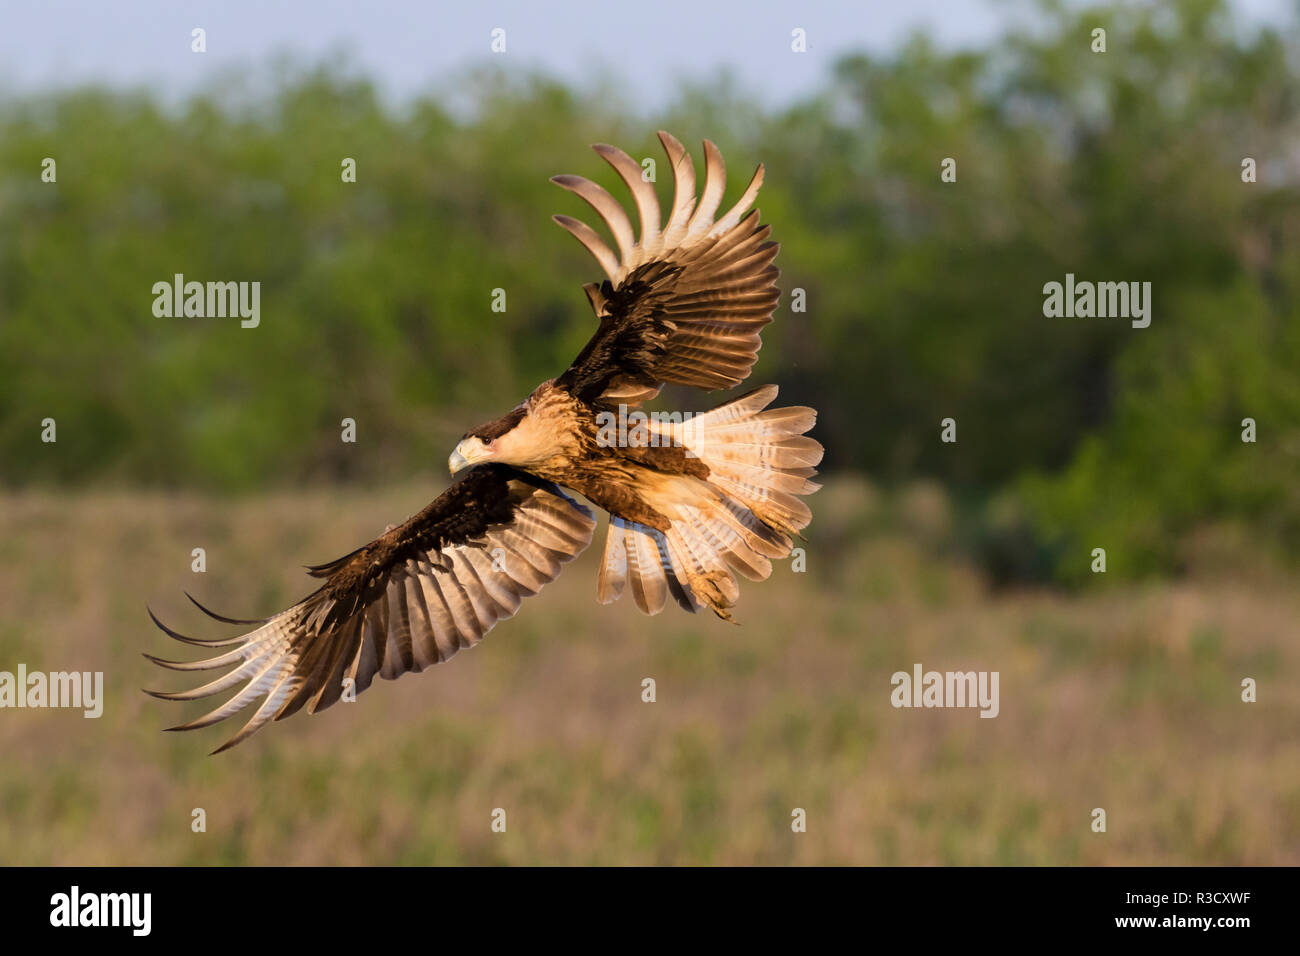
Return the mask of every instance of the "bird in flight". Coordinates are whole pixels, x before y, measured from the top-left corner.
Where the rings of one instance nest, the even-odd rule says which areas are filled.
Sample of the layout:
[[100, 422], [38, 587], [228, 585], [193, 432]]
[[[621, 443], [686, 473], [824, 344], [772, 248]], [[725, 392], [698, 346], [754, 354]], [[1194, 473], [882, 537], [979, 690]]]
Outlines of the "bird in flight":
[[717, 147], [705, 140], [705, 180], [698, 198], [692, 157], [673, 136], [659, 132], [675, 181], [667, 222], [639, 163], [608, 144], [593, 147], [627, 185], [638, 213], [639, 239], [624, 208], [603, 187], [575, 175], [551, 180], [586, 201], [606, 224], [616, 251], [589, 225], [563, 214], [553, 217], [591, 253], [607, 278], [583, 286], [599, 324], [569, 369], [540, 385], [515, 409], [466, 433], [449, 457], [450, 473], [464, 476], [424, 509], [350, 554], [307, 570], [325, 583], [289, 609], [262, 620], [229, 619], [196, 605], [214, 619], [252, 629], [232, 639], [208, 640], [185, 637], [150, 616], [165, 633], [182, 643], [220, 651], [203, 660], [180, 662], [145, 656], [165, 668], [185, 672], [233, 668], [215, 680], [185, 692], [146, 692], [165, 700], [188, 701], [240, 689], [217, 709], [170, 730], [206, 728], [262, 700], [244, 726], [214, 753], [238, 744], [267, 723], [306, 708], [311, 714], [368, 687], [376, 675], [390, 680], [442, 661], [477, 643], [499, 621], [510, 617], [590, 543], [597, 523], [579, 495], [611, 516], [597, 579], [597, 601], [610, 604], [627, 589], [641, 612], [657, 615], [671, 599], [689, 613], [705, 608], [726, 621], [739, 596], [735, 574], [763, 581], [812, 517], [805, 502], [824, 449], [808, 435], [817, 414], [807, 407], [770, 408], [778, 389], [769, 384], [695, 417], [636, 415], [668, 382], [708, 390], [734, 387], [748, 377], [779, 297], [776, 244], [752, 207], [764, 177], [761, 164], [734, 207], [717, 217], [725, 186], [725, 165]]

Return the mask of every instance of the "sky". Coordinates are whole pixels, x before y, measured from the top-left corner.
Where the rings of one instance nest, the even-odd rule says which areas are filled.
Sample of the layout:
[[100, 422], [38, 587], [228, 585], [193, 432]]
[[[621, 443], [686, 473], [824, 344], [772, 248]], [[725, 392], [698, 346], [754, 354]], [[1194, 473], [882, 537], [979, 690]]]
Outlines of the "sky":
[[[0, 91], [26, 92], [96, 82], [119, 86], [146, 86], [165, 99], [182, 97], [225, 73], [253, 71], [285, 52], [306, 65], [337, 57], [375, 80], [383, 96], [398, 102], [445, 82], [466, 67], [502, 61], [489, 50], [493, 28], [506, 30], [506, 54], [514, 66], [533, 66], [582, 85], [605, 73], [614, 75], [650, 109], [668, 102], [683, 79], [708, 79], [729, 68], [742, 88], [773, 104], [787, 104], [816, 88], [835, 58], [850, 50], [888, 51], [915, 30], [924, 29], [942, 47], [979, 45], [1025, 15], [1026, 4], [1013, 0], [659, 0], [643, 3], [636, 0], [460, 0], [358, 0], [0, 0]], [[1283, 22], [1297, 0], [1238, 0], [1233, 4], [1249, 22]], [[791, 55], [791, 30], [807, 30], [808, 53]], [[207, 53], [191, 53], [191, 29], [206, 29]]]

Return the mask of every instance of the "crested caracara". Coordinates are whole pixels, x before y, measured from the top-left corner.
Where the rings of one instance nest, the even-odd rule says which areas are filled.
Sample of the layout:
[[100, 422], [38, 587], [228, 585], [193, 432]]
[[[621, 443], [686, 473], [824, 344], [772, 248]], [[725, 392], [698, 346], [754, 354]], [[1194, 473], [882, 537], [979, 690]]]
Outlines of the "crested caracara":
[[[420, 512], [349, 555], [308, 570], [323, 584], [296, 605], [264, 620], [216, 619], [253, 628], [229, 640], [185, 638], [153, 618], [168, 635], [184, 643], [220, 651], [198, 662], [152, 661], [175, 671], [231, 670], [198, 688], [153, 696], [182, 702], [239, 689], [216, 710], [173, 729], [205, 728], [261, 700], [247, 723], [220, 750], [237, 744], [271, 719], [329, 707], [348, 690], [359, 694], [378, 676], [391, 679], [442, 661], [479, 641], [497, 622], [512, 615], [590, 543], [597, 522], [575, 494], [610, 514], [596, 597], [607, 604], [628, 590], [640, 611], [657, 615], [670, 599], [690, 613], [702, 607], [727, 620], [739, 594], [735, 573], [756, 581], [770, 576], [772, 559], [787, 557], [811, 513], [799, 496], [812, 493], [822, 447], [806, 434], [816, 419], [810, 407], [770, 408], [778, 389], [767, 385], [686, 421], [637, 418], [636, 410], [669, 382], [710, 390], [735, 386], [748, 377], [778, 299], [776, 244], [752, 207], [763, 179], [761, 164], [735, 206], [717, 216], [725, 185], [725, 165], [715, 145], [705, 141], [705, 183], [697, 198], [693, 159], [673, 136], [659, 133], [674, 175], [674, 197], [665, 222], [655, 192], [636, 161], [610, 145], [593, 147], [627, 184], [639, 215], [639, 238], [624, 208], [602, 187], [577, 176], [556, 176], [552, 181], [590, 203], [613, 237], [613, 249], [589, 225], [565, 215], [554, 218], [593, 255], [607, 278], [584, 288], [599, 325], [569, 369], [540, 385], [512, 412], [468, 431], [449, 457], [450, 472], [464, 476]], [[630, 431], [609, 424], [628, 421], [629, 408], [636, 423]]]

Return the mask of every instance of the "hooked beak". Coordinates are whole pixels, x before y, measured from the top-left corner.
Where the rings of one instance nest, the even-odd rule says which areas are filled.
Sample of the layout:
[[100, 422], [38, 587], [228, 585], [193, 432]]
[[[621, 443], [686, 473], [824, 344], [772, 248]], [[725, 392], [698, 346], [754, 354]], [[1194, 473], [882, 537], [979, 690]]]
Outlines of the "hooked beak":
[[495, 456], [492, 448], [485, 445], [481, 439], [475, 436], [471, 436], [462, 440], [456, 447], [450, 456], [448, 462], [449, 470], [452, 476], [467, 467], [474, 466], [486, 461], [493, 461]]
[[470, 464], [466, 457], [462, 454], [459, 445], [451, 454], [448, 461], [449, 472], [452, 477]]

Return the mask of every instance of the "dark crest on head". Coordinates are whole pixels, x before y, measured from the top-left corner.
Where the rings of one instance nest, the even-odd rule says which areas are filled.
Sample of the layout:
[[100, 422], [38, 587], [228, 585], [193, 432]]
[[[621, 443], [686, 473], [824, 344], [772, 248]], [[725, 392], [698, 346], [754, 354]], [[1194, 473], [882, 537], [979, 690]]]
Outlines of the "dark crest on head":
[[473, 429], [465, 434], [465, 438], [473, 436], [479, 438], [485, 442], [489, 442], [509, 432], [524, 418], [526, 411], [524, 406], [520, 405], [506, 415]]

